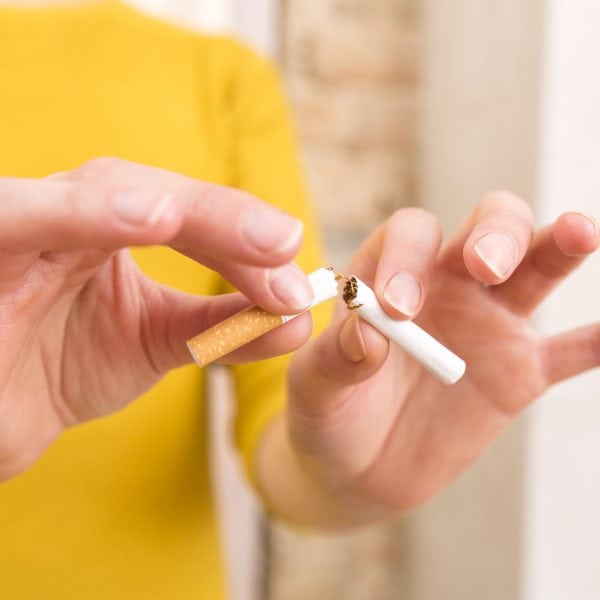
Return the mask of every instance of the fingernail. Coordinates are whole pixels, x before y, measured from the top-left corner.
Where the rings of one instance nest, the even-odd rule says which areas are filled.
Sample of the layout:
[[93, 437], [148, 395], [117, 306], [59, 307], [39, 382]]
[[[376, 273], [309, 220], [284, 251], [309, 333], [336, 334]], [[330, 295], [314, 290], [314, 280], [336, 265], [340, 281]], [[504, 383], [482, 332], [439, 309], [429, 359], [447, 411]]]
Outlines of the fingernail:
[[359, 318], [357, 314], [352, 314], [347, 320], [342, 327], [339, 338], [340, 346], [345, 357], [351, 362], [356, 363], [365, 359], [368, 354], [360, 326]]
[[474, 245], [474, 250], [479, 257], [498, 278], [503, 279], [508, 276], [515, 264], [517, 259], [517, 249], [513, 240], [504, 234], [494, 233], [489, 233], [480, 238]]
[[171, 207], [173, 200], [172, 194], [136, 191], [130, 191], [126, 192], [119, 192], [114, 195], [112, 199], [112, 204], [116, 214], [122, 219], [132, 225], [153, 225], [159, 221]]
[[406, 316], [411, 317], [415, 315], [418, 309], [421, 297], [421, 287], [418, 281], [411, 273], [405, 271], [398, 273], [391, 277], [386, 286], [383, 293], [387, 302], [397, 310]]
[[299, 243], [303, 233], [303, 223], [296, 219], [274, 208], [259, 206], [250, 208], [241, 218], [242, 233], [248, 241], [260, 251], [267, 251], [279, 254], [283, 254]]
[[578, 214], [583, 217], [587, 219], [593, 229], [594, 233], [595, 238], [596, 237], [600, 236], [600, 226], [597, 219], [591, 215], [586, 213], [581, 212], [577, 212], [574, 214]]
[[314, 297], [313, 291], [304, 273], [295, 265], [290, 263], [273, 270], [271, 282], [271, 289], [275, 296], [283, 303], [295, 311], [300, 311], [309, 307]]

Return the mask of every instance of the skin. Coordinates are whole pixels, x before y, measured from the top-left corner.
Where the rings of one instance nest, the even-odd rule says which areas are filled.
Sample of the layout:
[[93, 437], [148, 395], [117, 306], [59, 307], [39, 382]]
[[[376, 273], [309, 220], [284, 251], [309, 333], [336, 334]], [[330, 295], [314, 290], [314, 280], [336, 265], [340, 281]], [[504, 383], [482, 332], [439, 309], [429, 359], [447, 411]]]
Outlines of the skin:
[[[25, 469], [67, 427], [117, 411], [152, 386], [169, 370], [190, 361], [184, 340], [253, 302], [277, 314], [296, 313], [309, 303], [313, 294], [303, 273], [289, 262], [301, 245], [302, 227], [298, 221], [242, 192], [203, 183], [179, 175], [114, 159], [97, 159], [74, 171], [39, 180], [0, 178], [0, 481]], [[244, 293], [211, 298], [192, 297], [155, 283], [142, 274], [125, 248], [129, 245], [166, 244], [222, 274]], [[309, 314], [298, 318], [252, 350], [252, 359], [291, 351], [306, 340], [311, 327]], [[260, 227], [259, 245], [253, 244], [251, 225]], [[266, 223], [269, 237], [261, 231]]]
[[464, 468], [471, 464], [518, 413], [557, 382], [600, 365], [600, 324], [546, 339], [531, 329], [530, 316], [541, 301], [600, 244], [599, 224], [586, 214], [566, 213], [550, 226], [535, 233], [529, 207], [512, 193], [499, 191], [485, 196], [457, 234], [440, 250], [441, 228], [432, 215], [413, 207], [396, 212], [361, 246], [348, 269], [372, 286], [389, 315], [404, 317], [388, 300], [403, 304], [411, 287], [395, 288], [393, 297], [386, 293], [386, 284], [397, 273], [411, 272], [423, 292], [415, 307], [416, 321], [460, 355], [467, 363], [466, 375], [454, 386], [443, 386], [423, 368], [341, 304], [330, 328], [296, 352], [289, 373], [289, 410], [266, 434], [257, 459], [258, 477], [267, 503], [285, 518], [318, 527], [336, 528], [371, 522], [421, 504], [457, 477]]
[[[458, 384], [446, 388], [341, 303], [325, 333], [307, 343], [311, 317], [304, 315], [225, 358], [228, 363], [264, 358], [298, 348], [289, 370], [288, 410], [264, 435], [256, 456], [257, 479], [266, 503], [275, 513], [300, 524], [324, 528], [341, 528], [383, 519], [427, 500], [473, 462], [520, 411], [559, 381], [600, 365], [600, 324], [550, 338], [542, 338], [531, 328], [530, 317], [541, 301], [600, 244], [600, 229], [593, 217], [569, 212], [536, 233], [528, 205], [508, 192], [492, 192], [482, 199], [457, 234], [441, 248], [441, 229], [434, 216], [415, 208], [397, 211], [366, 240], [346, 269], [372, 286], [388, 314], [397, 318], [412, 318], [466, 360], [469, 370]], [[298, 225], [247, 194], [113, 159], [103, 159], [43, 180], [0, 179], [0, 481], [23, 471], [68, 427], [118, 410], [155, 384], [168, 370], [190, 361], [183, 341], [248, 304], [241, 294], [212, 298], [191, 297], [153, 283], [138, 270], [125, 248], [130, 245], [166, 244], [224, 275], [253, 302], [277, 314], [293, 313], [308, 303], [306, 280], [290, 263], [301, 243]], [[259, 223], [282, 221], [268, 230], [283, 233], [267, 247], [252, 246], [243, 230], [251, 212]], [[39, 6], [66, 2], [2, 0], [0, 5]], [[137, 208], [124, 219], [127, 194]]]
[[[228, 363], [257, 359], [297, 349], [289, 370], [288, 412], [264, 434], [256, 459], [256, 471], [265, 502], [284, 518], [315, 527], [345, 527], [382, 519], [426, 500], [468, 466], [515, 416], [554, 383], [600, 364], [600, 325], [549, 339], [541, 338], [529, 325], [530, 315], [542, 299], [600, 243], [599, 225], [589, 216], [570, 212], [535, 234], [529, 207], [508, 191], [487, 194], [455, 236], [441, 249], [441, 229], [434, 216], [416, 208], [401, 209], [384, 222], [359, 248], [348, 269], [372, 286], [389, 315], [399, 318], [416, 315], [417, 322], [467, 360], [467, 375], [455, 386], [445, 387], [341, 303], [327, 330], [309, 343], [310, 315], [303, 315], [225, 358]], [[130, 245], [166, 244], [222, 274], [253, 302], [279, 315], [296, 311], [309, 302], [304, 274], [289, 263], [301, 244], [297, 222], [244, 193], [116, 159], [98, 159], [73, 171], [38, 180], [0, 178], [0, 480], [24, 471], [67, 427], [119, 410], [157, 382], [168, 370], [191, 361], [183, 341], [249, 304], [242, 294], [205, 298], [192, 297], [154, 283], [141, 273], [125, 248]], [[251, 243], [244, 225], [253, 221], [261, 227], [260, 248]], [[400, 285], [388, 283], [401, 272]], [[273, 236], [264, 239], [265, 222]], [[410, 290], [421, 293], [410, 303]]]

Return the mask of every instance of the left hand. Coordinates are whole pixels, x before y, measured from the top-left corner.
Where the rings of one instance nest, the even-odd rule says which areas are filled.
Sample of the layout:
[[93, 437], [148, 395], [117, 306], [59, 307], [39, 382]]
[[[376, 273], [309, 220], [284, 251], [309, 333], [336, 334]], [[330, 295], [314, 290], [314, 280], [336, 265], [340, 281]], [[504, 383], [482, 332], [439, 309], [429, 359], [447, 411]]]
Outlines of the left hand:
[[[441, 252], [441, 228], [433, 216], [418, 208], [401, 209], [368, 238], [351, 262], [348, 271], [372, 286], [385, 310], [396, 318], [415, 318], [419, 325], [467, 361], [467, 373], [457, 384], [447, 387], [439, 382], [410, 357], [340, 303], [331, 327], [296, 352], [289, 371], [289, 407], [286, 424], [279, 425], [279, 436], [289, 438], [289, 453], [301, 476], [307, 478], [315, 496], [324, 498], [322, 516], [317, 508], [303, 520], [322, 526], [366, 522], [424, 502], [470, 465], [513, 418], [554, 383], [600, 365], [600, 323], [551, 338], [542, 337], [530, 326], [530, 317], [542, 299], [600, 244], [600, 233], [596, 221], [579, 213], [565, 213], [551, 226], [534, 234], [531, 211], [523, 201], [506, 191], [488, 194]], [[263, 488], [276, 510], [295, 518], [281, 497], [281, 487], [262, 469]]]
[[[240, 293], [211, 298], [187, 295], [154, 282], [140, 271], [126, 248], [131, 245], [148, 246], [161, 243], [219, 272], [253, 301], [278, 314], [293, 314], [308, 305], [312, 292], [304, 275], [291, 261], [301, 243], [301, 223], [248, 194], [159, 169], [110, 158], [92, 160], [73, 171], [56, 174], [44, 179], [0, 178], [0, 482], [26, 470], [67, 427], [120, 410], [157, 382], [167, 371], [192, 360], [182, 340], [248, 304]], [[236, 355], [256, 359], [297, 348], [310, 333], [310, 318], [304, 314], [268, 339], [260, 340]]]

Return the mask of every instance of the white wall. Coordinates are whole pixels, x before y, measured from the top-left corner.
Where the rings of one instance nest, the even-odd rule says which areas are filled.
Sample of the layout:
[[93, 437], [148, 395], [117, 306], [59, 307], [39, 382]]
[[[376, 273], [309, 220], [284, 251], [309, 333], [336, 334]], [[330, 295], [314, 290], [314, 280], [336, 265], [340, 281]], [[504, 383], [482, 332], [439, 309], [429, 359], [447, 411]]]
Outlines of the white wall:
[[156, 15], [165, 17], [192, 27], [207, 31], [232, 33], [238, 35], [260, 51], [268, 55], [275, 56], [278, 50], [279, 44], [277, 23], [279, 2], [275, 0], [125, 0], [130, 4]]
[[[533, 411], [528, 452], [523, 600], [600, 599], [600, 369], [595, 371], [554, 389]], [[544, 52], [544, 98], [540, 155], [538, 213], [546, 221], [553, 219], [562, 211], [575, 208], [600, 217], [600, 40], [598, 33], [600, 5], [596, 0], [550, 0]], [[600, 256], [595, 256], [545, 304], [539, 315], [539, 323], [545, 332], [552, 333], [588, 323], [600, 322]]]
[[[595, 0], [426, 0], [423, 162], [422, 183], [427, 206], [442, 218], [451, 231], [486, 188], [510, 187], [533, 201], [538, 224], [548, 223], [564, 211], [574, 209], [600, 215], [600, 3]], [[523, 491], [520, 486], [521, 452], [518, 439], [502, 439], [476, 468], [418, 516], [416, 529], [417, 547], [423, 546], [415, 561], [437, 565], [434, 575], [425, 568], [415, 597], [421, 600], [442, 598], [514, 598], [510, 580], [520, 580], [520, 600], [600, 599], [600, 369], [552, 389], [528, 414]], [[549, 334], [600, 320], [600, 254], [567, 281], [543, 306], [536, 318], [540, 329]], [[461, 551], [454, 551], [458, 539]]]
[[[534, 195], [537, 158], [537, 126], [539, 107], [539, 66], [544, 0], [425, 0], [421, 157], [420, 185], [423, 193], [423, 205], [441, 219], [447, 233], [454, 232], [483, 194], [492, 189], [511, 189], [531, 202]], [[522, 478], [524, 423], [520, 421], [509, 428], [477, 464], [447, 490], [414, 514], [410, 522], [410, 539], [407, 551], [411, 578], [410, 600], [515, 600], [519, 588], [522, 515]]]

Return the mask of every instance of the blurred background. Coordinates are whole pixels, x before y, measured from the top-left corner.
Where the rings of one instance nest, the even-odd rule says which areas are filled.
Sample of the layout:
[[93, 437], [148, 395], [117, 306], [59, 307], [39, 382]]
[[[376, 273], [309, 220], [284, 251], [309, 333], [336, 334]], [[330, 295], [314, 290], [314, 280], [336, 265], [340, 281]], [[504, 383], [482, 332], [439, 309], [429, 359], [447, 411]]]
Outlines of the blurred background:
[[[395, 208], [418, 204], [436, 213], [450, 233], [487, 189], [509, 188], [530, 201], [541, 225], [569, 208], [600, 215], [600, 35], [600, 3], [590, 0], [323, 0], [129, 0], [142, 9], [202, 30], [227, 32], [242, 38], [280, 64], [297, 120], [307, 176], [324, 229], [331, 261], [340, 266], [363, 237]], [[596, 371], [556, 388], [512, 426], [473, 469], [426, 506], [391, 523], [342, 536], [317, 536], [267, 524], [241, 480], [226, 439], [227, 424], [226, 383], [221, 372], [213, 374], [216, 469], [233, 598], [239, 600], [343, 599], [476, 600], [584, 600], [600, 596], [600, 373]], [[538, 327], [549, 334], [598, 319], [600, 302], [600, 256], [592, 260], [547, 302], [536, 317]]]

